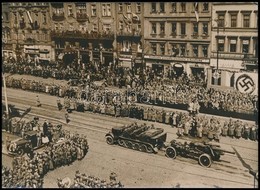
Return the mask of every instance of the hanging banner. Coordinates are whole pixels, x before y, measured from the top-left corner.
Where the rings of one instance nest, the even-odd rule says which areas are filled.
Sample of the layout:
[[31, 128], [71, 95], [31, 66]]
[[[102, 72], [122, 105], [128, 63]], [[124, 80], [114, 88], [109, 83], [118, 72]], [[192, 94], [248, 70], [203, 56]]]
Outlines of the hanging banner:
[[258, 93], [258, 73], [254, 73], [245, 72], [241, 73], [235, 73], [235, 77], [234, 82], [235, 80], [235, 86], [236, 90], [240, 91], [242, 93], [254, 95], [257, 95]]

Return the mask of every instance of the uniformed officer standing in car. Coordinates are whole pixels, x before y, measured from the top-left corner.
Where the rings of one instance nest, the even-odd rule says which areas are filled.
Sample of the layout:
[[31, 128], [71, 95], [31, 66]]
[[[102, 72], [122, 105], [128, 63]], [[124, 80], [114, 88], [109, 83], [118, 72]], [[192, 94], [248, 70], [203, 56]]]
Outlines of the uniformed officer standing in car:
[[65, 115], [65, 119], [66, 123], [70, 123], [68, 122], [70, 121], [68, 111], [66, 109]]

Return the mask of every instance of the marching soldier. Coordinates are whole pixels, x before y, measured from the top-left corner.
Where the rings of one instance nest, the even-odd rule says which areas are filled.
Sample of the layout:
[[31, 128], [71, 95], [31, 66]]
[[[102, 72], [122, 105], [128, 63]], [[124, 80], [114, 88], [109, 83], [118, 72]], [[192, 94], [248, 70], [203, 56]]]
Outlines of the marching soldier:
[[57, 100], [57, 105], [59, 112], [62, 108], [61, 102], [59, 97]]
[[227, 136], [228, 134], [228, 124], [226, 120], [224, 123], [224, 125], [222, 129], [222, 134], [221, 132], [222, 136]]
[[246, 139], [248, 139], [250, 135], [250, 129], [247, 123], [245, 123], [244, 127], [244, 131], [243, 135], [244, 133], [243, 137]]
[[233, 122], [230, 122], [228, 130], [228, 136], [229, 136], [233, 138], [234, 136], [234, 130], [235, 128]]
[[201, 123], [197, 126], [196, 131], [197, 129], [197, 137], [202, 138], [202, 129], [203, 131], [202, 123]]
[[65, 119], [66, 123], [70, 123], [68, 122], [70, 121], [68, 111], [66, 109], [65, 115]]
[[214, 136], [214, 128], [212, 125], [209, 129], [208, 134], [208, 138], [209, 140], [213, 140]]
[[256, 131], [257, 133], [256, 127], [254, 124], [251, 128], [250, 133], [250, 139], [254, 141], [256, 141], [256, 134], [257, 136]]
[[36, 106], [39, 107], [41, 106], [41, 103], [38, 95], [36, 95]]
[[239, 139], [240, 138], [242, 137], [243, 132], [243, 128], [242, 124], [238, 124], [235, 129], [235, 137]]
[[170, 114], [171, 113], [167, 112], [165, 114], [165, 124], [170, 124]]

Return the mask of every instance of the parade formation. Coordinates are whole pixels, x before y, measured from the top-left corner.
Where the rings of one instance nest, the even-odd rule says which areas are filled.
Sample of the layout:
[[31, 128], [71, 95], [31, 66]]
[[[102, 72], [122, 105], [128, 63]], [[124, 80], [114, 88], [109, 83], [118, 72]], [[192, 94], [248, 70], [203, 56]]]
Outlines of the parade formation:
[[207, 2], [118, 2], [62, 2], [38, 3], [28, 2], [14, 3], [2, 3], [2, 46], [2, 188], [97, 188], [160, 187], [180, 188], [186, 185], [192, 187], [258, 187], [258, 80], [258, 61], [257, 10], [254, 2], [237, 2], [236, 6], [229, 3]]

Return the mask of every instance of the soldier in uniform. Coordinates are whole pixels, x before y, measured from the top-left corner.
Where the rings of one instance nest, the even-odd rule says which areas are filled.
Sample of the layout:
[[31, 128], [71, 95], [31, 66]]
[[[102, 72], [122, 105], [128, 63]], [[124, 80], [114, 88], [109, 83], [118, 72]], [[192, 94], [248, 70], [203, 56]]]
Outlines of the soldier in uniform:
[[68, 122], [70, 121], [68, 111], [66, 109], [65, 115], [65, 119], [66, 123], [70, 123]]
[[61, 102], [59, 97], [57, 100], [57, 107], [59, 111], [63, 108], [62, 107]]
[[254, 141], [256, 141], [256, 134], [257, 130], [256, 129], [256, 125], [254, 125], [251, 127], [250, 134], [250, 139]]
[[223, 136], [227, 136], [228, 134], [228, 125], [227, 121], [225, 121], [223, 126], [221, 135]]
[[213, 140], [214, 136], [214, 132], [215, 128], [213, 125], [209, 128], [208, 133], [208, 138], [209, 140]]
[[146, 107], [144, 110], [143, 115], [143, 120], [147, 120], [148, 118], [148, 109], [150, 108]]
[[41, 104], [38, 94], [36, 97], [36, 106], [39, 107], [41, 106]]
[[202, 123], [201, 123], [197, 126], [196, 131], [197, 129], [197, 137], [202, 138], [202, 129], [203, 131]]
[[228, 136], [232, 137], [233, 139], [234, 135], [234, 128], [235, 130], [234, 123], [232, 122], [230, 122], [228, 130]]
[[181, 120], [177, 126], [177, 134], [178, 136], [182, 136], [183, 134], [183, 124]]
[[243, 135], [244, 133], [243, 137], [247, 140], [249, 138], [250, 134], [250, 128], [248, 124], [249, 123], [245, 123], [244, 127], [244, 131]]
[[242, 123], [237, 123], [236, 127], [235, 128], [235, 137], [239, 139], [240, 138], [242, 137], [243, 132], [243, 128]]

